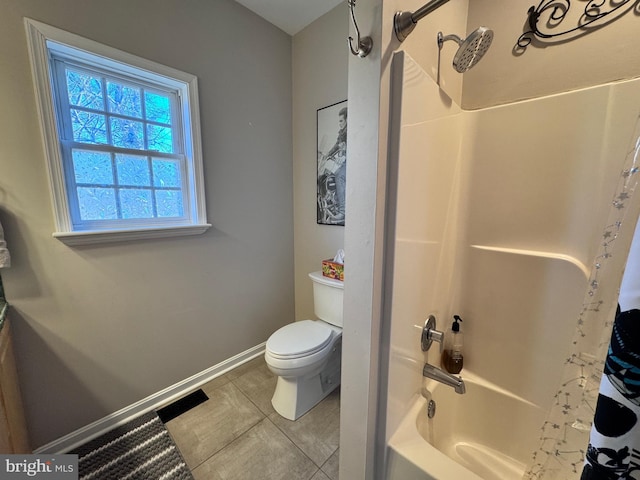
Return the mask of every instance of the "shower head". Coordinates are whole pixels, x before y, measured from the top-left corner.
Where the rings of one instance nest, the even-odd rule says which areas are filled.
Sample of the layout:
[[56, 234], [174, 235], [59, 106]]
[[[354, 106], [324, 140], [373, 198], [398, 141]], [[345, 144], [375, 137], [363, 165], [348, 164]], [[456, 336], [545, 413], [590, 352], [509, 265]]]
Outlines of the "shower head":
[[453, 67], [459, 73], [463, 73], [475, 66], [488, 50], [493, 40], [493, 31], [485, 27], [479, 27], [464, 40], [453, 34], [443, 36], [441, 31], [438, 34], [438, 45], [440, 49], [445, 41], [452, 40], [458, 43], [459, 47], [453, 59]]

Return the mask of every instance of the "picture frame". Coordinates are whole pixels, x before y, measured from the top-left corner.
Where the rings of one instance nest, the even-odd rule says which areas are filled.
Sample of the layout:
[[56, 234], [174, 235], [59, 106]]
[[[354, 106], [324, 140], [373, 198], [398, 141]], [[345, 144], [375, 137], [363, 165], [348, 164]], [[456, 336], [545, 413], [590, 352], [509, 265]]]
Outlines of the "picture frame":
[[317, 224], [345, 226], [346, 164], [347, 158], [347, 100], [317, 109]]

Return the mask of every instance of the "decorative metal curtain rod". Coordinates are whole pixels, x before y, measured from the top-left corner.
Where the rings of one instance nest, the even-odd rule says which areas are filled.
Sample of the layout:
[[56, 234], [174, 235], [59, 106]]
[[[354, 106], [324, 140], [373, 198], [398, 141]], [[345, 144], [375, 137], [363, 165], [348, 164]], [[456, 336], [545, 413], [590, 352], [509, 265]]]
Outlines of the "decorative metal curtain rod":
[[[619, 12], [618, 16], [613, 15], [607, 21], [603, 19], [626, 6], [631, 10], [631, 6], [640, 7], [640, 0], [588, 0], [584, 6], [584, 10], [577, 20], [577, 25], [563, 29], [562, 25], [567, 18], [571, 10], [571, 0], [542, 0], [537, 7], [531, 6], [528, 11], [528, 24], [529, 30], [525, 31], [517, 40], [517, 47], [521, 50], [526, 49], [535, 38], [546, 40], [553, 39], [579, 31], [583, 34], [589, 33], [590, 29], [599, 28], [616, 19], [625, 12]], [[597, 25], [591, 25], [601, 20], [602, 24]], [[540, 22], [542, 16], [547, 21]], [[574, 7], [574, 11], [579, 9]]]

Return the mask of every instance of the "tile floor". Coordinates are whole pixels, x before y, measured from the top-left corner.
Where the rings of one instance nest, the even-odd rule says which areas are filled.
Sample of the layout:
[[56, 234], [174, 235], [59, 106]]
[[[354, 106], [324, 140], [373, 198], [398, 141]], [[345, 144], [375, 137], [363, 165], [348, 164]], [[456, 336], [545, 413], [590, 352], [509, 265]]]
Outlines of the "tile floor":
[[210, 399], [172, 420], [168, 421], [166, 425], [191, 470], [195, 480], [338, 480], [339, 408], [339, 387], [306, 414], [294, 422], [281, 418], [269, 403], [275, 387], [276, 378], [269, 370], [261, 356], [215, 379], [201, 387]]

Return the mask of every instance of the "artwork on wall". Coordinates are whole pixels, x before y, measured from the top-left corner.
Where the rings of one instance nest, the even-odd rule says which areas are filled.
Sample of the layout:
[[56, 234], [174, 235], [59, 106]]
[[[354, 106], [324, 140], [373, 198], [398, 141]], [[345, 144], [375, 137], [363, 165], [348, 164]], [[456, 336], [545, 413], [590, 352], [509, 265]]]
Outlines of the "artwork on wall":
[[317, 110], [317, 224], [345, 226], [346, 163], [347, 157], [347, 100]]

